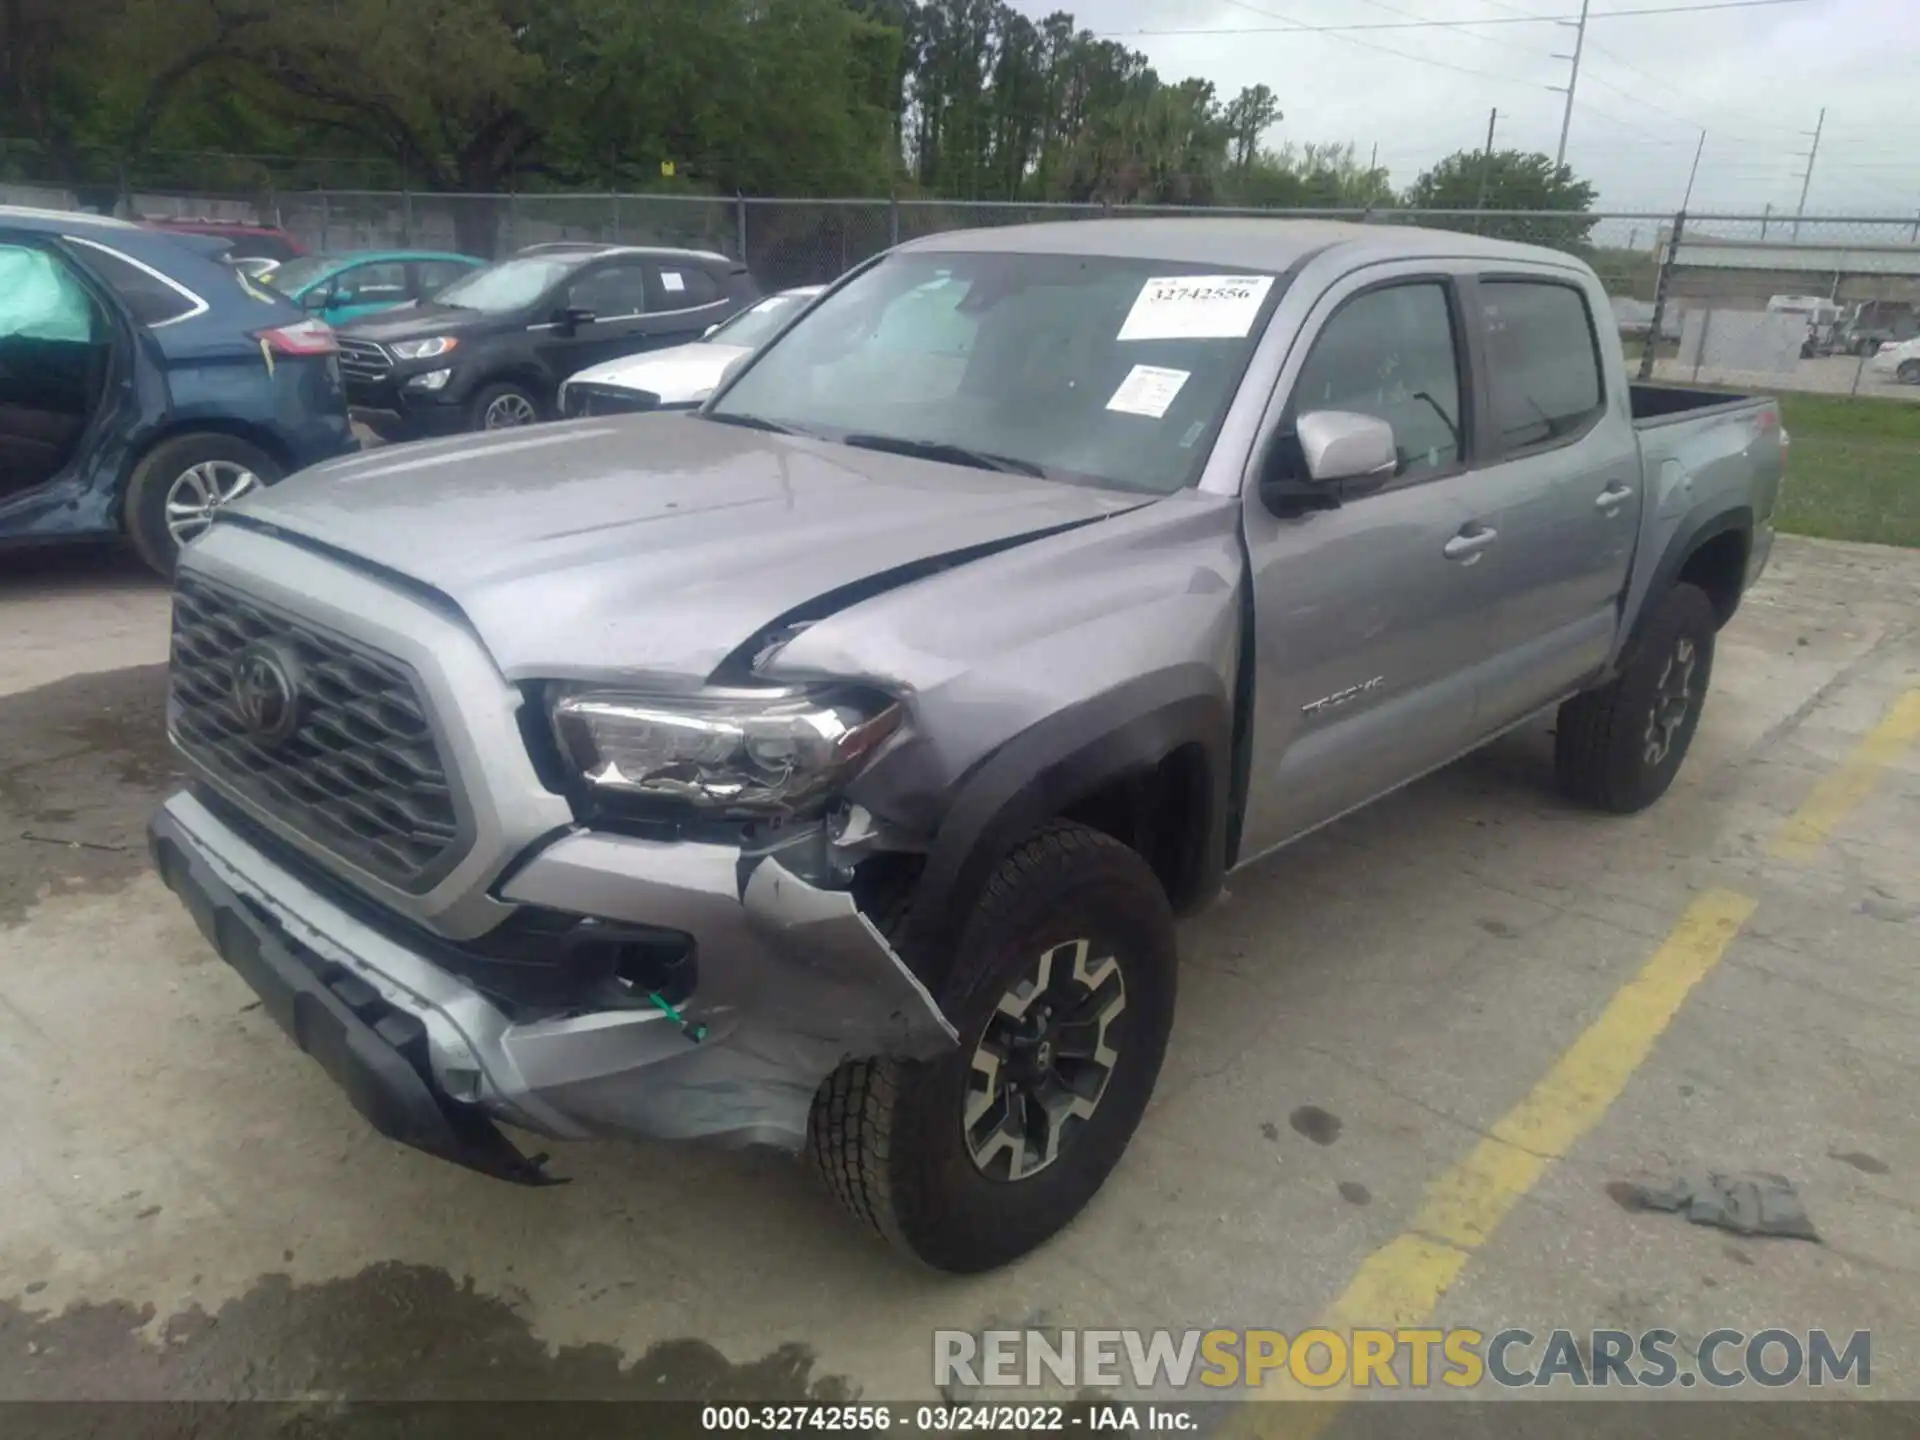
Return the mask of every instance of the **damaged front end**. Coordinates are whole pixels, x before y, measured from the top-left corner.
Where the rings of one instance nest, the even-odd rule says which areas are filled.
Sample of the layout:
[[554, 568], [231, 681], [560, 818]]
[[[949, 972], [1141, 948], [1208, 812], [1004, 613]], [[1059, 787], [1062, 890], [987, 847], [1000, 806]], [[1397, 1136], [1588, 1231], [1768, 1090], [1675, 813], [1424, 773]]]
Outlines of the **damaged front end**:
[[[865, 1055], [933, 1056], [955, 1043], [955, 1032], [933, 999], [849, 894], [803, 881], [775, 856], [744, 857], [737, 847], [575, 831], [538, 850], [511, 875], [500, 896], [530, 914], [582, 917], [612, 939], [613, 964], [573, 976], [574, 993], [539, 996], [497, 977], [477, 943], [462, 947], [372, 913], [347, 890], [272, 847], [210, 796], [187, 791], [167, 802], [149, 832], [157, 866], [219, 952], [261, 996], [268, 1014], [331, 1075], [366, 1119], [388, 1137], [502, 1179], [546, 1184], [542, 1158], [526, 1159], [492, 1124], [497, 1120], [561, 1139], [616, 1135], [800, 1148], [815, 1090], [844, 1059]], [[621, 924], [685, 940], [676, 991], [663, 995], [643, 960], [620, 972]]]

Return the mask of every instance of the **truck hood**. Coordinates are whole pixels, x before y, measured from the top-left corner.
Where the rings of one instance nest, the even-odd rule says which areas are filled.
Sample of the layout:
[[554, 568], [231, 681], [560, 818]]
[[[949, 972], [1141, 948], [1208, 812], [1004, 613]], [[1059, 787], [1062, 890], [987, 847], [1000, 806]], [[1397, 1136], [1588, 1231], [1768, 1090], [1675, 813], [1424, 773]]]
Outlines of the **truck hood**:
[[730, 653], [788, 614], [835, 591], [960, 552], [1004, 544], [1137, 507], [1140, 496], [979, 470], [735, 427], [687, 413], [572, 422], [376, 451], [310, 468], [234, 506], [235, 520], [296, 536], [437, 590], [459, 606], [509, 679], [642, 676], [695, 687]]
[[662, 404], [682, 404], [703, 398], [719, 384], [729, 363], [752, 352], [750, 347], [707, 342], [699, 342], [661, 351], [620, 358], [585, 369], [570, 377], [568, 384], [603, 384], [656, 394]]

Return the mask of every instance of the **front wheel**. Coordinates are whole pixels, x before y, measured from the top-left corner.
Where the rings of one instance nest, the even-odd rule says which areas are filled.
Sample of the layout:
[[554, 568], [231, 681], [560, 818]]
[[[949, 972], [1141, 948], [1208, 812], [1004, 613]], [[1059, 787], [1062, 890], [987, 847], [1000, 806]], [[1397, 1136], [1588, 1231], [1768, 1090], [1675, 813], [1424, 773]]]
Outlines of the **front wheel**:
[[537, 396], [523, 385], [507, 382], [484, 386], [470, 401], [468, 410], [469, 428], [475, 431], [489, 431], [523, 427], [537, 423], [544, 418], [543, 408]]
[[1710, 681], [1718, 618], [1706, 593], [1692, 584], [1678, 584], [1653, 602], [1643, 630], [1613, 681], [1572, 698], [1560, 706], [1556, 728], [1556, 770], [1563, 793], [1584, 805], [1617, 813], [1635, 813], [1660, 799], [1675, 778], [1698, 725]]
[[1124, 1152], [1152, 1094], [1171, 1027], [1178, 969], [1172, 916], [1158, 880], [1137, 853], [1100, 832], [1060, 821], [1036, 832], [1005, 858], [968, 919], [941, 1000], [961, 1039], [954, 1052], [932, 1061], [860, 1060], [841, 1066], [817, 1094], [810, 1124], [812, 1152], [831, 1189], [858, 1219], [936, 1268], [963, 1274], [987, 1270], [1015, 1260], [1065, 1228], [1091, 1200]]
[[1909, 384], [1920, 384], [1920, 360], [1908, 360], [1900, 363], [1896, 370], [1896, 378], [1900, 383]]
[[218, 432], [176, 436], [154, 447], [134, 466], [125, 501], [124, 528], [135, 549], [149, 566], [165, 577], [174, 574], [181, 547], [209, 529], [218, 509], [281, 477], [282, 468], [257, 446]]

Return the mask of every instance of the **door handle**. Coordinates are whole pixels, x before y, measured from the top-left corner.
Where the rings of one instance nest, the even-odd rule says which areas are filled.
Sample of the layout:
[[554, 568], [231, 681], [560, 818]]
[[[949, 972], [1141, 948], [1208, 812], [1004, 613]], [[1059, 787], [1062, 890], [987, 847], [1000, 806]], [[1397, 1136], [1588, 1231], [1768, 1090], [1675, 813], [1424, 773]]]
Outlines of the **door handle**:
[[1616, 512], [1635, 493], [1631, 488], [1617, 481], [1610, 482], [1595, 499], [1596, 508], [1610, 515]]
[[1472, 523], [1445, 543], [1442, 554], [1448, 559], [1471, 563], [1484, 550], [1496, 541], [1498, 531]]

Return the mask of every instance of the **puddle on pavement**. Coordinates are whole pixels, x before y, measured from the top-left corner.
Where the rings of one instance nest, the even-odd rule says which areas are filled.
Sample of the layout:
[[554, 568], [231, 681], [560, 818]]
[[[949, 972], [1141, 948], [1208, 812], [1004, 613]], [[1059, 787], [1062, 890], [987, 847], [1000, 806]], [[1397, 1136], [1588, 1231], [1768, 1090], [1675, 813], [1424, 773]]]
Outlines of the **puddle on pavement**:
[[193, 1307], [167, 1320], [157, 1344], [141, 1333], [153, 1311], [119, 1302], [79, 1303], [58, 1314], [35, 1314], [17, 1302], [0, 1302], [0, 1401], [98, 1399], [210, 1401], [315, 1398], [366, 1400], [650, 1400], [836, 1402], [858, 1398], [845, 1379], [814, 1375], [814, 1354], [802, 1344], [787, 1344], [758, 1359], [736, 1364], [703, 1340], [681, 1339], [658, 1343], [630, 1363], [614, 1345], [586, 1344], [550, 1348], [512, 1305], [434, 1268], [388, 1262], [346, 1278], [304, 1285], [274, 1273], [212, 1313]]
[[162, 664], [71, 677], [34, 689], [0, 696], [0, 925], [15, 924], [44, 895], [77, 891], [110, 894], [149, 869], [145, 838], [147, 818], [182, 778], [165, 735], [166, 666]]

